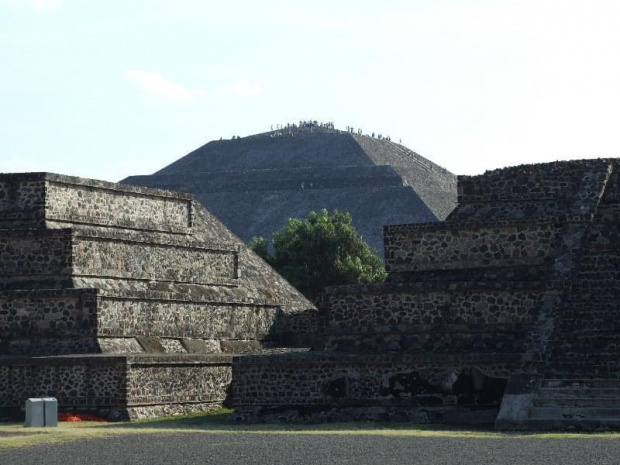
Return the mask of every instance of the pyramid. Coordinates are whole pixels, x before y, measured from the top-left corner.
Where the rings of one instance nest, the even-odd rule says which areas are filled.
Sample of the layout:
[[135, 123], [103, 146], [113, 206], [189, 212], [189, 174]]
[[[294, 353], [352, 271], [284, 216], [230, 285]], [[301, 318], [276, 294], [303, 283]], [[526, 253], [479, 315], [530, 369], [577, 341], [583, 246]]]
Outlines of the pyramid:
[[27, 397], [57, 397], [61, 411], [88, 411], [113, 419], [135, 418], [210, 409], [221, 406], [227, 396], [233, 355], [307, 344], [316, 332], [317, 316], [316, 308], [240, 241], [190, 195], [45, 173], [0, 174], [0, 389], [0, 417], [19, 415]]
[[283, 227], [289, 218], [306, 217], [309, 211], [319, 211], [324, 208], [350, 212], [357, 229], [367, 242], [381, 254], [383, 250], [382, 228], [386, 224], [416, 223], [443, 220], [454, 208], [456, 200], [456, 177], [444, 169], [405, 147], [391, 141], [325, 127], [312, 125], [300, 127], [296, 126], [242, 138], [210, 142], [150, 176], [131, 176], [121, 182], [125, 183], [192, 193], [216, 216], [246, 243], [255, 235], [271, 239], [272, 234]]

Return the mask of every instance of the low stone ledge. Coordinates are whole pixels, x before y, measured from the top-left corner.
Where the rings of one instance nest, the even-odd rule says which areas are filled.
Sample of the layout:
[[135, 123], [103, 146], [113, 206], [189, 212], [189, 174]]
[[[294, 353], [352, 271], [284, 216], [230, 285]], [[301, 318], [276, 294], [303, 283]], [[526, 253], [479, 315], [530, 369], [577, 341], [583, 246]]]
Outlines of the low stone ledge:
[[393, 233], [420, 232], [455, 231], [464, 229], [470, 230], [496, 228], [500, 229], [509, 227], [524, 228], [539, 226], [560, 225], [567, 222], [572, 223], [589, 223], [591, 220], [591, 214], [561, 214], [535, 218], [510, 218], [504, 219], [500, 218], [487, 220], [461, 221], [452, 223], [448, 221], [428, 223], [416, 223], [389, 225], [384, 226], [384, 234], [387, 236]]
[[394, 325], [378, 325], [343, 328], [330, 328], [327, 337], [346, 336], [357, 337], [364, 335], [371, 337], [378, 335], [382, 336], [395, 335], [424, 334], [451, 334], [458, 335], [495, 333], [498, 334], [519, 334], [527, 332], [531, 330], [535, 323], [533, 321], [529, 323], [499, 323], [495, 324], [491, 323], [479, 324], [475, 323], [463, 324], [414, 324], [408, 325], [404, 324]]
[[452, 282], [448, 284], [444, 282], [388, 282], [383, 283], [369, 284], [358, 284], [326, 287], [324, 291], [326, 296], [348, 294], [379, 294], [402, 293], [426, 293], [443, 292], [452, 294], [454, 292], [477, 290], [504, 290], [508, 291], [517, 290], [547, 290], [549, 291], [558, 290], [553, 287], [551, 288], [545, 284], [533, 281], [504, 281], [500, 282], [486, 281], [464, 281]]
[[261, 354], [235, 355], [232, 363], [242, 365], [274, 365], [307, 366], [318, 364], [337, 364], [345, 366], [354, 366], [376, 364], [404, 364], [432, 362], [438, 364], [469, 363], [474, 362], [481, 363], [523, 363], [536, 362], [540, 356], [529, 353], [499, 353], [495, 352], [475, 353], [464, 353], [460, 352], [446, 353], [423, 352], [419, 353], [354, 354], [336, 354], [328, 352], [310, 351], [292, 351], [276, 354], [265, 353]]
[[232, 363], [233, 355], [225, 354], [171, 354], [167, 353], [161, 354], [79, 354], [44, 356], [8, 356], [0, 355], [0, 367], [5, 366], [35, 366], [85, 364], [128, 364], [133, 365], [156, 364], [170, 365], [203, 364], [226, 365]]
[[233, 418], [236, 422], [253, 424], [260, 423], [320, 423], [373, 421], [378, 422], [404, 422], [416, 424], [488, 425], [492, 425], [497, 415], [498, 408], [477, 408], [389, 406], [336, 406], [328, 404], [326, 405], [313, 405], [301, 406], [289, 405], [278, 407], [252, 407], [236, 409]]

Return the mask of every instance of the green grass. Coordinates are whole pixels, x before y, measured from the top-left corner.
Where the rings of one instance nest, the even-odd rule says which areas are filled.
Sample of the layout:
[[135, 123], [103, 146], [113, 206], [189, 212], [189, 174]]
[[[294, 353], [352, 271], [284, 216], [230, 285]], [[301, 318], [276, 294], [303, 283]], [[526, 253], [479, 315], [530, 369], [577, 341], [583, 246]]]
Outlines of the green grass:
[[533, 439], [554, 440], [600, 438], [620, 438], [620, 433], [591, 433], [587, 434], [563, 433], [507, 433], [497, 432], [490, 429], [468, 429], [449, 427], [442, 425], [420, 425], [405, 423], [384, 423], [370, 422], [348, 423], [306, 424], [259, 424], [253, 425], [234, 423], [230, 417], [231, 410], [220, 410], [208, 413], [143, 420], [123, 423], [108, 423], [92, 422], [60, 423], [57, 428], [26, 428], [21, 424], [0, 424], [0, 450], [8, 448], [28, 447], [39, 444], [50, 444], [81, 440], [98, 439], [130, 434], [163, 434], [196, 433], [234, 434], [241, 433], [262, 434], [363, 435], [405, 437], [433, 437], [510, 440]]

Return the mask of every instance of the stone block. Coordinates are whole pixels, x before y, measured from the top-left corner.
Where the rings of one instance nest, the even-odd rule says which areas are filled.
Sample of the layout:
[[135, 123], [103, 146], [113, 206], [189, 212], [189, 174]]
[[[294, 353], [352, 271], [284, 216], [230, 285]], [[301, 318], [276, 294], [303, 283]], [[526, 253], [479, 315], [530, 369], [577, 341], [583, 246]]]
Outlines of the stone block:
[[141, 345], [145, 352], [155, 354], [162, 354], [166, 352], [165, 348], [161, 343], [159, 337], [141, 336], [136, 336], [136, 339], [140, 345]]

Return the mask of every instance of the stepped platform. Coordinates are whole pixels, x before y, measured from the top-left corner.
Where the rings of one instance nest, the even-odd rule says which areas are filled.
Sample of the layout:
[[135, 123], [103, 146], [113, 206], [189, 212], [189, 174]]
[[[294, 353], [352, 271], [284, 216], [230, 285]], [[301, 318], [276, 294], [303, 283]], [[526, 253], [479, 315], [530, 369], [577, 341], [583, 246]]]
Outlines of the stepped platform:
[[497, 422], [498, 427], [502, 429], [536, 430], [598, 431], [620, 428], [620, 379], [615, 379], [591, 377], [578, 379], [543, 379], [537, 382], [537, 387], [524, 404], [521, 418], [517, 421], [513, 418], [506, 418], [505, 411], [501, 412]]
[[318, 316], [315, 307], [263, 262], [190, 195], [44, 173], [0, 174], [0, 380], [0, 415], [19, 415], [27, 397], [57, 396], [60, 409], [93, 411], [115, 419], [186, 412], [222, 406], [230, 386], [233, 354], [260, 352], [269, 348], [311, 344], [317, 333]]
[[305, 419], [309, 421], [361, 420], [366, 419], [469, 424], [494, 422], [501, 429], [556, 428], [612, 428], [620, 425], [617, 384], [620, 379], [618, 317], [618, 244], [617, 207], [620, 197], [618, 160], [589, 160], [507, 168], [472, 177], [459, 177], [457, 208], [443, 222], [423, 224], [397, 224], [384, 227], [385, 263], [389, 275], [386, 283], [327, 288], [319, 305], [326, 337], [321, 352], [260, 357], [240, 356], [235, 359], [231, 398], [240, 418], [250, 421]]

